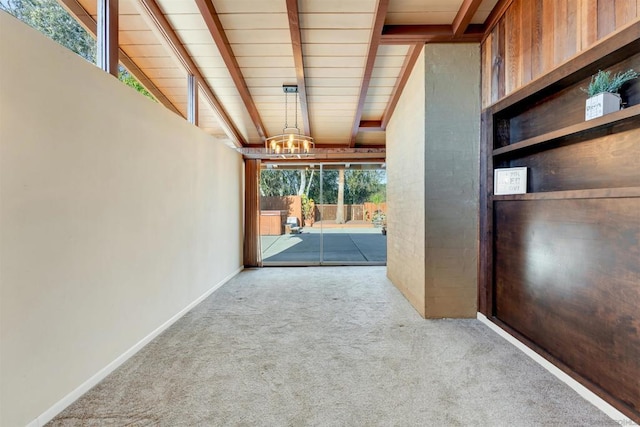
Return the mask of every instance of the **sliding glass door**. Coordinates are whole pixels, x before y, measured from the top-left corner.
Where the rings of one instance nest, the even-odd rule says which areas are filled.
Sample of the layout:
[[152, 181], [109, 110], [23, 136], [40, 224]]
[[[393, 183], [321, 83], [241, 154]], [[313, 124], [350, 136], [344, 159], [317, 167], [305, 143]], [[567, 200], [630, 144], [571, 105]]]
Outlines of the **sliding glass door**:
[[381, 265], [386, 263], [386, 172], [381, 164], [343, 164], [334, 163], [289, 165], [267, 163], [262, 167], [260, 182], [260, 232], [261, 252], [263, 265], [359, 265], [366, 264]]
[[313, 219], [315, 219], [315, 201], [310, 198], [306, 197], [314, 180], [314, 175], [320, 175], [320, 169], [318, 165], [294, 165], [285, 167], [275, 164], [267, 164], [262, 167], [260, 181], [260, 211], [259, 218], [260, 238], [263, 264], [316, 265], [320, 263], [321, 235], [313, 230]]

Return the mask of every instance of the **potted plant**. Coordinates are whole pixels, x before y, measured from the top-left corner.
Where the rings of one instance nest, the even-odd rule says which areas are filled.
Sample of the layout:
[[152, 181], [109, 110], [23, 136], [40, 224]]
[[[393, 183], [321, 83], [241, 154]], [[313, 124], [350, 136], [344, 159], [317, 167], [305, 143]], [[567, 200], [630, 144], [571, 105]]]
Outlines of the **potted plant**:
[[315, 204], [314, 200], [308, 197], [307, 195], [303, 194], [301, 197], [302, 211], [304, 223], [304, 226], [310, 227], [313, 225], [315, 214]]
[[589, 96], [586, 102], [585, 115], [585, 120], [590, 120], [621, 109], [621, 98], [618, 92], [623, 84], [640, 76], [640, 74], [631, 69], [624, 72], [618, 72], [612, 76], [611, 71], [604, 71], [600, 70], [596, 75], [592, 76], [590, 83], [587, 89], [582, 88]]

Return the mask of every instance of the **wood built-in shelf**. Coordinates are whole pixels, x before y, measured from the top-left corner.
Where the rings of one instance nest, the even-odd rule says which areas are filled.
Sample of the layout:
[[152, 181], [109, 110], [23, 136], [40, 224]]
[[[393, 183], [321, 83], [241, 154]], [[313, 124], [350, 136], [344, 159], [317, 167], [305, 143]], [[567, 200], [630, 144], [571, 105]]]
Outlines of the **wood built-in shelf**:
[[598, 118], [583, 122], [550, 132], [499, 148], [493, 150], [493, 157], [498, 156], [551, 143], [560, 139], [599, 130], [606, 127], [610, 127], [627, 122], [636, 121], [640, 124], [640, 105], [635, 105], [616, 112], [611, 113]]
[[[480, 173], [479, 311], [636, 421], [640, 421], [640, 396], [637, 382], [628, 378], [640, 378], [640, 368], [636, 362], [640, 349], [640, 336], [628, 327], [627, 319], [636, 315], [640, 304], [640, 289], [634, 279], [640, 270], [637, 260], [638, 241], [628, 237], [638, 233], [637, 213], [640, 202], [640, 79], [630, 82], [622, 94], [630, 107], [589, 121], [584, 120], [584, 95], [579, 91], [598, 70], [616, 71], [640, 67], [640, 19], [622, 28], [483, 110]], [[493, 195], [495, 169], [504, 167], [528, 167], [530, 194]], [[510, 48], [512, 39], [499, 32], [490, 42], [497, 58]], [[492, 71], [492, 86], [505, 78], [505, 69]], [[621, 338], [604, 348], [601, 341], [605, 335]], [[533, 264], [544, 268], [544, 274], [529, 274]], [[580, 292], [566, 293], [567, 284], [580, 287]], [[558, 262], [546, 262], [551, 254], [558, 255]], [[608, 15], [602, 12], [597, 17], [605, 23]], [[590, 330], [579, 329], [588, 322]], [[506, 17], [505, 28], [513, 20]], [[536, 264], [532, 260], [546, 260]]]
[[636, 198], [640, 197], [640, 187], [625, 187], [621, 188], [589, 189], [531, 193], [511, 195], [495, 195], [491, 197], [491, 201], [512, 201], [535, 200], [551, 200], [574, 199], [587, 199], [610, 198]]

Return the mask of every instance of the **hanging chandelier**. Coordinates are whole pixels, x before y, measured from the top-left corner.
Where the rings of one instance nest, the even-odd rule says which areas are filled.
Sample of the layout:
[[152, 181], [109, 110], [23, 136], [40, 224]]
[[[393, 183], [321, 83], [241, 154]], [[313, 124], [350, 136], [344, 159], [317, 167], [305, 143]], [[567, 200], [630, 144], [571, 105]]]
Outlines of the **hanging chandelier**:
[[[265, 151], [269, 157], [280, 158], [298, 158], [309, 157], [313, 155], [315, 145], [312, 137], [302, 134], [298, 126], [297, 108], [298, 90], [298, 85], [283, 85], [283, 91], [285, 95], [285, 123], [282, 134], [273, 136], [265, 140]], [[294, 102], [295, 121], [294, 126], [289, 126], [288, 119], [288, 100], [289, 94], [293, 94]]]

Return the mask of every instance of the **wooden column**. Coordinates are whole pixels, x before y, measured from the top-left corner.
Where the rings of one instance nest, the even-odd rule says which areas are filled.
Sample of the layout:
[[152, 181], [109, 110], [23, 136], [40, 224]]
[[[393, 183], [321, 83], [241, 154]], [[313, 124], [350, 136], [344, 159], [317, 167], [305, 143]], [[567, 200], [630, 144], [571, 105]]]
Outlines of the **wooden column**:
[[244, 239], [244, 267], [251, 267], [262, 266], [260, 242], [259, 217], [260, 208], [259, 199], [259, 191], [260, 159], [247, 159], [245, 162], [245, 216]]
[[198, 109], [199, 102], [198, 97], [198, 81], [196, 75], [189, 74], [188, 76], [187, 113], [187, 120], [194, 125], [198, 126], [199, 122]]
[[97, 64], [100, 68], [118, 78], [118, 64], [119, 60], [118, 55], [119, 50], [118, 41], [118, 0], [98, 0], [97, 3]]

